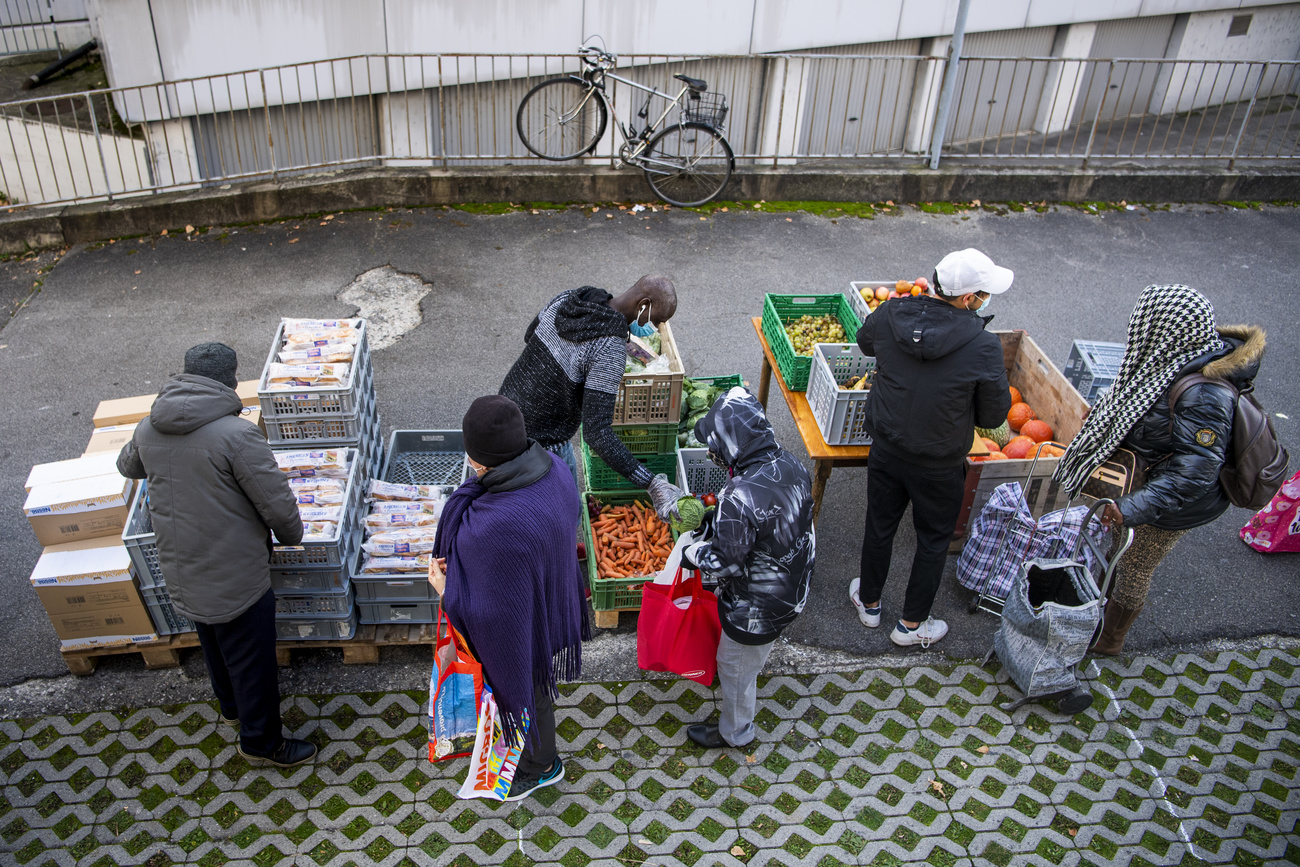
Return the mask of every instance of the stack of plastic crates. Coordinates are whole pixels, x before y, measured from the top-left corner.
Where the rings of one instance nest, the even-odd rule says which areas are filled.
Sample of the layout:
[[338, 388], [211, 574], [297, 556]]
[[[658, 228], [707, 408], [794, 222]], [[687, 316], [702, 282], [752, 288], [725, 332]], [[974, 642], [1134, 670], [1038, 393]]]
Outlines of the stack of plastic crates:
[[284, 343], [286, 320], [282, 320], [275, 334], [258, 388], [259, 403], [269, 442], [274, 450], [348, 447], [358, 449], [363, 457], [361, 470], [365, 481], [373, 477], [382, 464], [382, 445], [370, 349], [368, 343], [366, 319], [354, 319], [359, 335], [346, 381], [338, 387], [317, 386], [272, 390], [268, 383], [270, 365], [277, 362]]
[[[284, 640], [346, 640], [354, 637], [357, 623], [350, 571], [361, 540], [361, 520], [367, 473], [356, 448], [347, 448], [348, 470], [341, 516], [334, 537], [319, 541], [305, 541], [293, 546], [278, 545], [273, 548], [271, 560], [271, 581], [276, 597], [276, 620], [277, 638]], [[276, 449], [280, 454], [308, 449]]]
[[[458, 430], [396, 430], [391, 435], [386, 457], [379, 480], [404, 485], [437, 485], [455, 487], [465, 480], [468, 470], [462, 432]], [[435, 623], [437, 618], [439, 598], [423, 572], [361, 573], [363, 558], [358, 554], [353, 578], [360, 624]]]
[[1093, 405], [1101, 394], [1111, 386], [1118, 374], [1126, 349], [1126, 344], [1075, 340], [1064, 371], [1065, 376], [1089, 405]]
[[[682, 490], [696, 497], [702, 497], [706, 494], [718, 494], [729, 480], [730, 476], [726, 470], [716, 465], [708, 456], [707, 448], [692, 448], [681, 448], [677, 455], [676, 483]], [[705, 584], [710, 586], [714, 583], [706, 579]]]
[[163, 636], [195, 631], [192, 621], [177, 612], [172, 602], [160, 567], [157, 547], [148, 507], [147, 482], [141, 482], [137, 487], [122, 535], [122, 539], [133, 564], [142, 597], [159, 636]]

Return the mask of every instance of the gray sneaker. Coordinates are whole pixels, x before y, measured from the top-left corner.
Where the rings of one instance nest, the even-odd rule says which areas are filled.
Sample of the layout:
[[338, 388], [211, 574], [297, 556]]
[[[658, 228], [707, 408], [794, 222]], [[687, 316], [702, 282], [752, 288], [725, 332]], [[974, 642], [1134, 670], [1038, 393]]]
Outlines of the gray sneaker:
[[918, 645], [925, 648], [944, 637], [948, 631], [948, 627], [945, 621], [931, 617], [921, 623], [914, 629], [907, 628], [900, 620], [890, 634], [891, 641], [897, 645], [905, 647]]

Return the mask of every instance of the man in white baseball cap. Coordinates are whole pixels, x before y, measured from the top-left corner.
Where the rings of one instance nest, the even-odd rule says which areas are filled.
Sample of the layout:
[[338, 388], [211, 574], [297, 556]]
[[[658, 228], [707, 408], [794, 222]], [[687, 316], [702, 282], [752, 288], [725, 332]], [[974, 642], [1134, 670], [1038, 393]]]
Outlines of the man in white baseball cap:
[[867, 510], [859, 576], [849, 583], [849, 595], [864, 626], [875, 628], [882, 621], [882, 595], [890, 570], [894, 535], [910, 503], [917, 543], [905, 596], [890, 638], [895, 645], [927, 647], [947, 635], [947, 623], [930, 615], [965, 491], [965, 457], [971, 446], [974, 427], [999, 427], [1012, 404], [999, 337], [985, 330], [989, 318], [975, 314], [986, 310], [991, 296], [1008, 290], [1014, 275], [975, 249], [966, 249], [946, 255], [935, 269], [934, 286], [938, 294], [887, 300], [869, 315], [855, 338], [863, 353], [876, 359], [876, 377], [867, 399], [865, 425], [873, 437], [867, 472]]

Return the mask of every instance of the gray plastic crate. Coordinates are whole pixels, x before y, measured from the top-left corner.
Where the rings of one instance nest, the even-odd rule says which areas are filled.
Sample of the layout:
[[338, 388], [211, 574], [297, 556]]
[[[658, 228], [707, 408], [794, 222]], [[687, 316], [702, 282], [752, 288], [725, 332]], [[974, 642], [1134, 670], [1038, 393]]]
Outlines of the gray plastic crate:
[[332, 617], [345, 616], [352, 610], [354, 599], [353, 591], [349, 588], [340, 593], [316, 593], [303, 595], [287, 594], [277, 594], [275, 602], [276, 615], [277, 619], [308, 617]]
[[271, 574], [271, 585], [277, 595], [284, 594], [288, 595], [310, 593], [337, 593], [346, 591], [350, 584], [348, 570], [345, 566], [335, 569], [314, 569], [292, 570], [272, 569]]
[[1118, 374], [1126, 349], [1126, 344], [1075, 340], [1068, 360], [1063, 372], [1066, 378], [1091, 406], [1101, 393], [1110, 387]]
[[372, 574], [374, 575], [359, 574], [352, 579], [358, 603], [379, 601], [392, 602], [421, 601], [437, 601], [439, 597], [424, 574], [417, 573], [403, 577], [394, 577], [393, 573]]
[[437, 619], [439, 603], [435, 602], [357, 602], [359, 622], [363, 624], [421, 623], [434, 623]]
[[687, 492], [695, 496], [701, 496], [707, 493], [719, 493], [729, 479], [727, 471], [719, 467], [709, 458], [707, 448], [682, 448], [677, 453], [677, 485]]
[[346, 616], [337, 618], [323, 617], [277, 617], [275, 621], [277, 640], [349, 640], [355, 636], [358, 622], [354, 606]]
[[851, 380], [866, 374], [874, 378], [875, 358], [867, 356], [854, 344], [820, 344], [815, 344], [806, 396], [810, 409], [827, 445], [870, 445], [871, 437], [866, 428], [866, 408], [869, 390], [853, 391], [842, 388]]
[[271, 391], [267, 387], [269, 365], [275, 363], [283, 342], [283, 323], [278, 327], [259, 381], [258, 394], [263, 419], [267, 421], [307, 417], [330, 416], [339, 417], [353, 415], [360, 409], [361, 393], [372, 370], [366, 323], [362, 318], [360, 329], [360, 339], [355, 351], [347, 382], [336, 388], [308, 388]]
[[391, 433], [380, 477], [383, 481], [404, 484], [459, 486], [468, 476], [469, 468], [464, 448], [463, 437], [461, 430], [396, 430]]
[[159, 562], [155, 536], [147, 506], [147, 481], [141, 481], [134, 494], [121, 537], [134, 566], [139, 584], [142, 589], [161, 587], [165, 585]]
[[[359, 544], [353, 545], [361, 530], [361, 512], [365, 494], [363, 460], [359, 459], [357, 448], [348, 448], [350, 464], [345, 494], [343, 513], [336, 536], [330, 540], [314, 542], [305, 542], [295, 546], [276, 545], [272, 550], [271, 569], [284, 568], [290, 569], [311, 568], [333, 569], [350, 564], [352, 556]], [[275, 451], [300, 451], [305, 449], [275, 449]]]
[[373, 374], [366, 370], [360, 390], [358, 408], [348, 415], [323, 415], [302, 417], [274, 418], [263, 417], [268, 439], [273, 448], [299, 447], [300, 444], [309, 447], [320, 441], [349, 441], [354, 444], [371, 433], [378, 421], [377, 406], [373, 388]]
[[167, 590], [163, 587], [141, 588], [141, 595], [159, 635], [171, 635], [196, 631], [193, 622], [176, 611]]

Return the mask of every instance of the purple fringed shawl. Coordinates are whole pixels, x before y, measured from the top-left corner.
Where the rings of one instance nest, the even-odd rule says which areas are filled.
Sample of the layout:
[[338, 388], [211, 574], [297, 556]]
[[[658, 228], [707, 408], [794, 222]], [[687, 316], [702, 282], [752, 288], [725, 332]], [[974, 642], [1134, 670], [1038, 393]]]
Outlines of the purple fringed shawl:
[[507, 738], [513, 737], [525, 708], [534, 717], [534, 686], [541, 686], [558, 696], [557, 680], [572, 680], [581, 674], [581, 641], [590, 637], [586, 601], [574, 545], [580, 518], [579, 500], [570, 470], [552, 454], [552, 467], [541, 480], [513, 491], [489, 492], [476, 477], [465, 482], [449, 497], [439, 522], [435, 556], [446, 557], [447, 580], [442, 604], [451, 623], [468, 639], [493, 690]]

